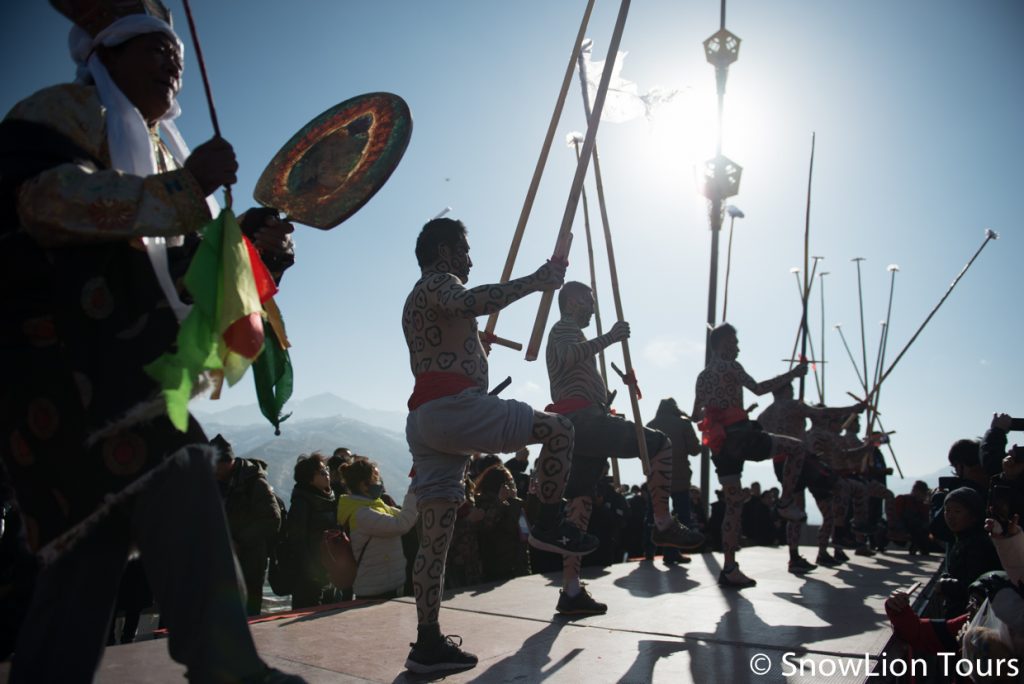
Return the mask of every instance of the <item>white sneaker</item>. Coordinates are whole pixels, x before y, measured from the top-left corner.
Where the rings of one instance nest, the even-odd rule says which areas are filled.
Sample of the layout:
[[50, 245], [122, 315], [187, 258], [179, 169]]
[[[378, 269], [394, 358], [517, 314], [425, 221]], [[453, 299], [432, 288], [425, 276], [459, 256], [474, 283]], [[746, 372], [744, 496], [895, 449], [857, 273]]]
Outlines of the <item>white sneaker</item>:
[[801, 522], [807, 519], [805, 511], [800, 508], [795, 501], [791, 501], [788, 505], [784, 506], [779, 505], [777, 508], [777, 512], [780, 517], [788, 521]]

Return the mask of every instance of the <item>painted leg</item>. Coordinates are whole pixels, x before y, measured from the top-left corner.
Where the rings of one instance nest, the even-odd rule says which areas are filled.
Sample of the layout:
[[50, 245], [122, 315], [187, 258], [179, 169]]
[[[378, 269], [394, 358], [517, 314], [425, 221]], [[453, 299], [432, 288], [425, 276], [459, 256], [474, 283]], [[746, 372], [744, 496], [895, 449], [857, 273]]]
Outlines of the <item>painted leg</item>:
[[437, 636], [441, 635], [438, 626], [446, 557], [454, 532], [458, 504], [453, 501], [434, 500], [419, 503], [420, 519], [420, 545], [413, 569], [413, 587], [417, 610], [417, 620], [421, 635], [426, 627], [432, 632], [437, 628]]

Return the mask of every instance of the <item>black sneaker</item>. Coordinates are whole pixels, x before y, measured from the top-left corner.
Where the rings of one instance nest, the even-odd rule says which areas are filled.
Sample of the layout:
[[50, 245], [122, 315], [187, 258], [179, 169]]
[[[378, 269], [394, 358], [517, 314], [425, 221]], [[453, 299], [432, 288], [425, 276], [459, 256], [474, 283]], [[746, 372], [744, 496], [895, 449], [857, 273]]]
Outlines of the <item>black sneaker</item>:
[[841, 563], [846, 562], [850, 560], [849, 556], [840, 548], [834, 548], [832, 556], [837, 563]]
[[819, 566], [832, 568], [839, 565], [840, 561], [826, 552], [819, 552], [815, 562]]
[[854, 555], [858, 556], [871, 557], [875, 556], [876, 552], [874, 551], [865, 544], [860, 544], [854, 551]]
[[702, 546], [705, 540], [704, 535], [688, 528], [674, 518], [666, 529], [661, 530], [655, 525], [651, 533], [651, 541], [655, 546], [670, 547], [686, 550], [693, 550]]
[[579, 615], [592, 615], [603, 614], [607, 612], [607, 605], [596, 601], [593, 598], [585, 588], [581, 587], [580, 592], [575, 596], [570, 597], [563, 589], [560, 593], [556, 609], [559, 614], [572, 616]]
[[594, 551], [599, 545], [599, 539], [593, 535], [587, 534], [568, 521], [563, 519], [558, 525], [550, 529], [541, 529], [537, 526], [532, 527], [528, 540], [530, 545], [539, 549], [562, 555], [573, 556], [582, 556]]
[[466, 652], [461, 649], [462, 640], [460, 636], [454, 635], [447, 635], [430, 645], [422, 645], [417, 642], [410, 644], [411, 650], [405, 664], [406, 669], [412, 672], [421, 674], [445, 671], [457, 671], [470, 669], [476, 666], [478, 662], [477, 656]]
[[801, 556], [797, 556], [788, 562], [788, 572], [795, 574], [801, 574], [816, 569], [817, 566], [809, 562]]
[[740, 571], [738, 564], [735, 564], [730, 572], [726, 573], [724, 569], [720, 571], [718, 579], [718, 584], [723, 587], [741, 589], [756, 586], [757, 582]]
[[834, 534], [834, 542], [836, 546], [839, 546], [852, 549], [857, 547], [858, 543], [856, 539], [849, 531], [844, 528], [840, 528]]

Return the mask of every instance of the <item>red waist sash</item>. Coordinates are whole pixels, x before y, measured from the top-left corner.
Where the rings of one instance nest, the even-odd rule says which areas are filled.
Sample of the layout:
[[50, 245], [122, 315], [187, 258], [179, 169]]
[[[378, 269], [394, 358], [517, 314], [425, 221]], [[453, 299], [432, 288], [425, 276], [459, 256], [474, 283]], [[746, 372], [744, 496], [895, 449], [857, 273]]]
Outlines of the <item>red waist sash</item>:
[[585, 409], [595, 405], [591, 401], [582, 397], [571, 396], [545, 406], [545, 411], [551, 413], [555, 413], [563, 415]]
[[471, 378], [463, 374], [448, 372], [424, 372], [416, 375], [414, 389], [408, 401], [408, 407], [410, 411], [415, 410], [422, 405], [435, 399], [455, 395], [466, 389], [477, 386], [476, 382]]
[[719, 452], [726, 439], [725, 427], [748, 419], [747, 413], [740, 407], [730, 407], [725, 409], [715, 408], [709, 408], [705, 410], [705, 416], [698, 425], [702, 433], [702, 444], [708, 447], [713, 452]]

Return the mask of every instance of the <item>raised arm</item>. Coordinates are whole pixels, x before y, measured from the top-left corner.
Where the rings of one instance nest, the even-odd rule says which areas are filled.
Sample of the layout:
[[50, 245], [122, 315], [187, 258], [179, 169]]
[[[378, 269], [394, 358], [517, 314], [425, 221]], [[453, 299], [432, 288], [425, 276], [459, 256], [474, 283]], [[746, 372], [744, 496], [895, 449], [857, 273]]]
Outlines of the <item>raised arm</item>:
[[807, 364], [803, 363], [796, 365], [792, 370], [761, 382], [756, 382], [745, 370], [738, 362], [734, 362], [736, 367], [736, 371], [742, 385], [747, 389], [757, 395], [763, 395], [785, 385], [794, 379], [802, 376], [807, 373]]
[[599, 352], [615, 343], [629, 338], [630, 333], [629, 324], [623, 321], [617, 321], [609, 332], [589, 340], [578, 340], [577, 336], [570, 334], [566, 331], [559, 333], [552, 331], [553, 335], [552, 339], [560, 365], [567, 369], [581, 362], [594, 358]]
[[534, 292], [558, 289], [564, 281], [565, 265], [547, 262], [531, 275], [511, 280], [507, 283], [482, 285], [469, 289], [465, 288], [459, 278], [451, 274], [439, 274], [431, 277], [427, 282], [427, 289], [436, 293], [436, 298], [439, 308], [453, 317], [472, 318], [490, 314], [502, 309], [519, 299]]

